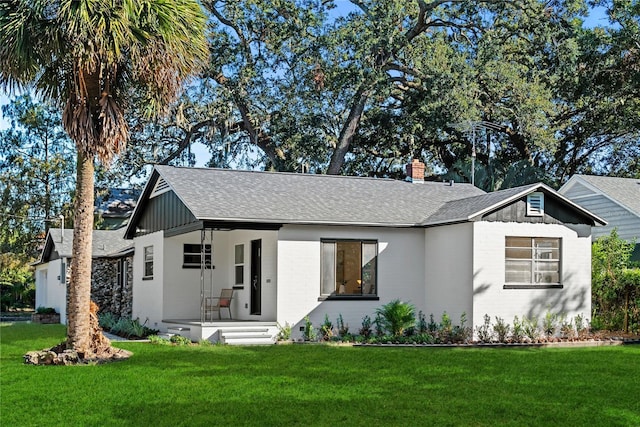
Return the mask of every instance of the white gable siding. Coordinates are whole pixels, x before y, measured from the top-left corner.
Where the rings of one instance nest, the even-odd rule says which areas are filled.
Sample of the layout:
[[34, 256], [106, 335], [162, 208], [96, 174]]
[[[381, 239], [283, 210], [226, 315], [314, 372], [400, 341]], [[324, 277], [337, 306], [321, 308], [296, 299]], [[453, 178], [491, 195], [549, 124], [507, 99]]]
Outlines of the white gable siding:
[[[476, 222], [473, 229], [474, 252], [473, 291], [474, 295], [473, 310], [473, 324], [477, 326], [482, 324], [484, 314], [490, 314], [493, 323], [498, 315], [511, 325], [515, 316], [538, 316], [541, 321], [547, 311], [558, 314], [563, 313], [570, 318], [580, 314], [590, 319], [591, 309], [591, 242], [588, 226], [576, 226], [580, 233], [563, 225], [551, 224], [535, 224], [488, 222]], [[503, 289], [505, 278], [505, 236], [556, 237], [561, 239], [561, 261], [562, 289]]]
[[[300, 327], [304, 325], [304, 317], [308, 315], [316, 328], [320, 326], [326, 314], [335, 326], [337, 317], [342, 314], [345, 324], [349, 325], [351, 331], [356, 333], [361, 326], [363, 315], [369, 315], [373, 320], [376, 308], [396, 298], [415, 304], [417, 310], [424, 310], [425, 291], [424, 286], [424, 234], [414, 229], [403, 229], [364, 227], [335, 227], [291, 226], [287, 225], [278, 232], [277, 265], [278, 273], [277, 320], [282, 326], [287, 322], [293, 325], [293, 338], [301, 338]], [[319, 301], [320, 291], [320, 242], [322, 238], [378, 240], [378, 292], [379, 300], [333, 300]]]
[[473, 237], [472, 222], [425, 229], [425, 277], [426, 287], [425, 316], [433, 314], [436, 321], [440, 320], [444, 310], [451, 316], [453, 323], [458, 324], [462, 313], [466, 313], [469, 327], [473, 314], [472, 310], [473, 290]]

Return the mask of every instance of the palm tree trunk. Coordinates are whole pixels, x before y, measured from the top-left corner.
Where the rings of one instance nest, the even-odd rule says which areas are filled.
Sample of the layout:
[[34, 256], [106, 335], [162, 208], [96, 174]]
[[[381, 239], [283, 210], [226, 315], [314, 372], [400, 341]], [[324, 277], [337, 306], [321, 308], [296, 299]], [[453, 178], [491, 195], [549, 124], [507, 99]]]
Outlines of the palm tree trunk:
[[71, 274], [68, 291], [69, 297], [67, 312], [67, 347], [83, 354], [90, 352], [91, 339], [90, 310], [92, 243], [94, 196], [94, 171], [93, 156], [88, 156], [79, 148], [77, 158], [77, 178], [74, 220], [73, 246], [71, 266]]

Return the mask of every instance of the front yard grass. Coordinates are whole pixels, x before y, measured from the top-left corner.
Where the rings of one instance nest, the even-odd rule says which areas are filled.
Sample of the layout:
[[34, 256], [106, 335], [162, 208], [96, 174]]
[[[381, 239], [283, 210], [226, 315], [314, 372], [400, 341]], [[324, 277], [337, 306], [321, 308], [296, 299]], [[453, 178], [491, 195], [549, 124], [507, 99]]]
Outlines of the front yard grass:
[[63, 340], [65, 331], [61, 325], [0, 324], [0, 426], [88, 425], [111, 426], [290, 425], [511, 425], [515, 426], [532, 425], [640, 425], [640, 345], [592, 348], [553, 349], [459, 348], [366, 348], [318, 345], [298, 345], [255, 347], [207, 346], [180, 347], [160, 346], [143, 343], [115, 343], [135, 354], [127, 361], [100, 365], [78, 366], [27, 366], [21, 356], [28, 351], [52, 346]]

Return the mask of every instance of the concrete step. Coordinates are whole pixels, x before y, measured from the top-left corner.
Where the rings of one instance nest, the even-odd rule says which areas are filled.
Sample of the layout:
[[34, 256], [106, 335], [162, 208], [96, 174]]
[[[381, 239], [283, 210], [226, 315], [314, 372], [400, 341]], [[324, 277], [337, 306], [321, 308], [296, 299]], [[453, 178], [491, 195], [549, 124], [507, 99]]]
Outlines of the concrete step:
[[235, 329], [221, 329], [219, 332], [220, 342], [230, 345], [256, 345], [260, 344], [265, 345], [270, 345], [275, 343], [275, 337], [269, 332], [268, 328], [262, 328], [258, 327], [254, 328], [246, 327]]

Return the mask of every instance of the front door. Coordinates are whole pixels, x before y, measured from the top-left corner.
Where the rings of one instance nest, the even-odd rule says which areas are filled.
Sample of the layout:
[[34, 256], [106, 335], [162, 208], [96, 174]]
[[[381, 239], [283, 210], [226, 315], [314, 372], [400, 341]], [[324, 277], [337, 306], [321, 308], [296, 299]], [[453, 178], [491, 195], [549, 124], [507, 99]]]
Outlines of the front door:
[[250, 307], [250, 315], [261, 315], [261, 282], [262, 284], [261, 275], [261, 239], [251, 241], [251, 284]]

